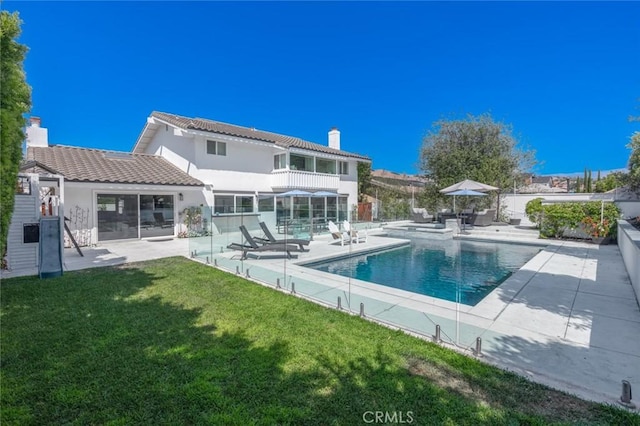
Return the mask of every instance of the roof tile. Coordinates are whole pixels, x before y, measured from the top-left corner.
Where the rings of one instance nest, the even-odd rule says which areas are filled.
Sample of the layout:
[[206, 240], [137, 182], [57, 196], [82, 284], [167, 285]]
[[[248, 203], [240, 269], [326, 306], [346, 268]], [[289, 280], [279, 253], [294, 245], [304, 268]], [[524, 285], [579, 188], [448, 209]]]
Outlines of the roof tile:
[[172, 114], [154, 111], [151, 116], [186, 130], [195, 130], [221, 134], [272, 143], [285, 148], [294, 147], [319, 152], [356, 158], [366, 160], [371, 160], [366, 156], [335, 149], [315, 143], [309, 142], [299, 138], [274, 133], [215, 121], [201, 118], [190, 118]]
[[78, 182], [122, 183], [131, 184], [178, 185], [185, 186], [203, 186], [202, 182], [190, 176], [160, 156], [147, 154], [141, 154], [57, 145], [46, 147], [28, 147], [26, 162], [34, 161], [63, 175], [67, 181]]

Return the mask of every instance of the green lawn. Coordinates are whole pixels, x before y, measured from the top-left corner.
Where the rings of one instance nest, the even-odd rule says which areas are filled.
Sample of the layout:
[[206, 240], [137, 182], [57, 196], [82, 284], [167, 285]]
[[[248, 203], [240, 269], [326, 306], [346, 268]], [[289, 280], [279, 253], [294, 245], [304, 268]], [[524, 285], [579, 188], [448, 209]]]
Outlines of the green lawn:
[[609, 406], [590, 403], [541, 386], [427, 342], [330, 309], [316, 305], [183, 258], [171, 258], [125, 266], [66, 273], [63, 277], [42, 280], [32, 277], [4, 280], [1, 285], [1, 424], [234, 424], [279, 424], [358, 425], [374, 419], [375, 412], [387, 412], [387, 422], [448, 425], [546, 424], [550, 423], [640, 425], [640, 417]]

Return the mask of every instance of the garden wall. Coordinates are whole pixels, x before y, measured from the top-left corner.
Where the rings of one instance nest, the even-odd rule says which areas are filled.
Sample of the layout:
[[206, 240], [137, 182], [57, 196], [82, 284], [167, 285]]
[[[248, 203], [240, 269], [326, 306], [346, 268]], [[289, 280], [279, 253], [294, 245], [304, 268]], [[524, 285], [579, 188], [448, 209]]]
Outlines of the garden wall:
[[[522, 219], [521, 225], [526, 226], [531, 226], [532, 224], [526, 216], [525, 212], [526, 204], [531, 200], [537, 198], [542, 198], [546, 201], [555, 202], [571, 202], [598, 201], [602, 199], [611, 200], [612, 194], [566, 193], [550, 193], [528, 194], [515, 194], [504, 193], [502, 202], [505, 206], [505, 213], [510, 217]], [[624, 218], [630, 218], [640, 216], [640, 201], [620, 200], [616, 198], [615, 203], [620, 209]]]
[[638, 230], [626, 221], [618, 221], [618, 245], [623, 258], [624, 263], [628, 273], [636, 296], [636, 300], [640, 303], [640, 231]]

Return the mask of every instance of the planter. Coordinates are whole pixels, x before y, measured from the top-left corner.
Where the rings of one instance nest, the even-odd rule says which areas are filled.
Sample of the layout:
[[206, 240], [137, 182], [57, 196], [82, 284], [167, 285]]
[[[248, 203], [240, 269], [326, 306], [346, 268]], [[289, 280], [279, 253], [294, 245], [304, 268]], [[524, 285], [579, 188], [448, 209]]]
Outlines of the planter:
[[608, 245], [610, 241], [610, 237], [606, 236], [608, 237], [593, 237], [592, 236], [591, 241], [593, 244], [604, 245]]
[[515, 219], [511, 218], [509, 224], [512, 225], [516, 226], [520, 225], [521, 221], [521, 219]]

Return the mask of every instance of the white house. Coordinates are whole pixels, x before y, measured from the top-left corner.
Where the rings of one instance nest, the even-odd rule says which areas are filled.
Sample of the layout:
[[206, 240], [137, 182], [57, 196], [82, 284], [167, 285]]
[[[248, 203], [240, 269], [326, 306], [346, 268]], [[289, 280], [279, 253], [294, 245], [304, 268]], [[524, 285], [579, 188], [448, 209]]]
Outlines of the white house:
[[[297, 138], [255, 129], [199, 118], [192, 118], [159, 112], [152, 112], [134, 147], [133, 152], [159, 155], [206, 185], [205, 196], [215, 218], [224, 215], [242, 215], [255, 214], [270, 225], [285, 220], [340, 220], [349, 218], [358, 201], [357, 162], [370, 162], [369, 157], [340, 150], [340, 132], [335, 128], [328, 131], [328, 145], [321, 145]], [[301, 190], [330, 195], [290, 197], [278, 195], [293, 190]]]
[[[296, 220], [346, 220], [357, 203], [357, 162], [370, 162], [368, 157], [340, 150], [340, 132], [336, 129], [330, 130], [328, 145], [315, 144], [298, 138], [207, 120], [154, 112], [149, 117], [131, 153], [49, 144], [47, 130], [41, 127], [39, 118], [33, 117], [27, 131], [27, 145], [26, 160], [20, 170], [25, 173], [53, 172], [64, 177], [64, 214], [75, 237], [81, 245], [95, 244], [101, 241], [175, 235], [183, 229], [181, 213], [188, 207], [201, 207], [205, 221], [208, 217], [215, 226], [216, 218], [225, 218], [224, 223], [228, 225], [252, 215], [274, 227], [279, 221]], [[294, 189], [303, 190], [319, 195], [294, 197], [280, 195]]]

